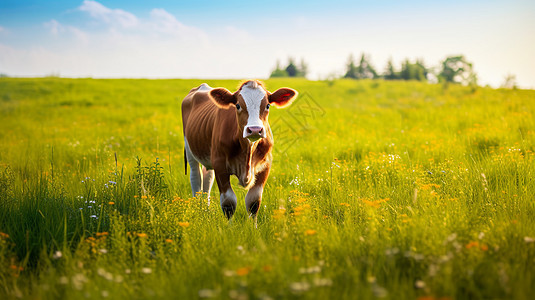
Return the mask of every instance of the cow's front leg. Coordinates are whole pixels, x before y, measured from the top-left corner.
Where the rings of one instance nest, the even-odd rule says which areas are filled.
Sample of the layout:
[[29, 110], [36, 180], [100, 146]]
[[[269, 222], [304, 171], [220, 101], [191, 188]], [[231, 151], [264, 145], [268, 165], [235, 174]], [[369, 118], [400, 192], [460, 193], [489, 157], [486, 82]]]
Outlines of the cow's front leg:
[[255, 182], [253, 186], [247, 193], [245, 199], [246, 209], [250, 216], [255, 217], [260, 207], [261, 203], [264, 186], [267, 180], [269, 174], [270, 166], [266, 166], [260, 173], [256, 174]]
[[229, 219], [232, 217], [236, 209], [237, 203], [237, 198], [231, 186], [230, 181], [230, 174], [226, 173], [220, 173], [216, 171], [215, 173], [216, 179], [220, 193], [220, 204], [225, 216]]

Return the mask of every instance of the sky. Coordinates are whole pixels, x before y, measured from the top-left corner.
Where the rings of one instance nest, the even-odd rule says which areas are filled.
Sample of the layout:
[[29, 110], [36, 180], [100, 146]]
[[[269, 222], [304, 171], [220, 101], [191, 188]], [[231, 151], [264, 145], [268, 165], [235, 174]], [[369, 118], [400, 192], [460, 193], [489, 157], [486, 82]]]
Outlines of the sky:
[[352, 1], [343, 0], [271, 1], [183, 1], [177, 0], [130, 1], [0, 0], [0, 73], [12, 76], [46, 76], [110, 78], [231, 78], [236, 79], [267, 78], [278, 60], [284, 66], [290, 56], [297, 61], [305, 60], [309, 68], [309, 79], [320, 79], [343, 74], [350, 54], [358, 59], [362, 53], [366, 53], [377, 70], [383, 73], [390, 58], [399, 70], [403, 60], [421, 59], [429, 67], [438, 68], [445, 57], [462, 54], [473, 65], [481, 85], [500, 86], [507, 75], [515, 75], [518, 87], [535, 89], [535, 0], [468, 0], [428, 1], [414, 0], [402, 1], [398, 0]]

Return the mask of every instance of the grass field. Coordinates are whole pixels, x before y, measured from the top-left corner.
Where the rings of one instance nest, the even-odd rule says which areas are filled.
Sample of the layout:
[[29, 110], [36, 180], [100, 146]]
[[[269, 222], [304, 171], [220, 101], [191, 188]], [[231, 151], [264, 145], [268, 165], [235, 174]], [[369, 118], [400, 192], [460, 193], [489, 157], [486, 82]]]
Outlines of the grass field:
[[[301, 95], [291, 108], [270, 111], [275, 139], [274, 164], [265, 191], [256, 229], [244, 210], [244, 192], [233, 179], [239, 206], [230, 224], [219, 208], [217, 187], [212, 190], [213, 203], [190, 198], [189, 176], [184, 175], [183, 146], [179, 101], [202, 80], [108, 80], [48, 78], [36, 79], [0, 78], [0, 298], [63, 299], [101, 298], [124, 299], [185, 299], [208, 298], [255, 299], [301, 298], [306, 299], [463, 299], [496, 298], [530, 299], [535, 292], [535, 91], [443, 86], [416, 82], [269, 80], [265, 84], [272, 91], [284, 85], [297, 89]], [[208, 84], [235, 90], [238, 81], [207, 80]]]

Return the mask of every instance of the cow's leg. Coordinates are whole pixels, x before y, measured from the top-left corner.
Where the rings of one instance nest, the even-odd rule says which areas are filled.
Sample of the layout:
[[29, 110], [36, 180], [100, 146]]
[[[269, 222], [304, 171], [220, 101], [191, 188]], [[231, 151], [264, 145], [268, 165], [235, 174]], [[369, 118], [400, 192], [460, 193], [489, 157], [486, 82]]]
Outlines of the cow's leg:
[[264, 186], [267, 180], [270, 170], [270, 166], [266, 166], [260, 173], [256, 174], [255, 182], [253, 186], [249, 190], [246, 195], [245, 199], [245, 203], [247, 211], [249, 215], [256, 218], [256, 215], [260, 207], [261, 203]]
[[203, 176], [203, 180], [202, 178], [203, 186], [203, 193], [206, 193], [208, 198], [208, 204], [210, 204], [210, 192], [214, 182], [215, 177], [215, 173], [214, 170], [208, 170], [204, 167], [202, 168]]
[[237, 203], [237, 198], [231, 186], [230, 181], [230, 176], [228, 173], [224, 172], [221, 173], [216, 171], [215, 174], [220, 194], [220, 204], [225, 216], [229, 219], [232, 217], [236, 209]]
[[194, 197], [198, 194], [197, 193], [201, 191], [202, 181], [200, 164], [199, 163], [192, 154], [187, 141], [186, 139], [185, 141], [186, 157], [188, 162], [190, 166], [190, 181], [192, 192], [193, 197]]

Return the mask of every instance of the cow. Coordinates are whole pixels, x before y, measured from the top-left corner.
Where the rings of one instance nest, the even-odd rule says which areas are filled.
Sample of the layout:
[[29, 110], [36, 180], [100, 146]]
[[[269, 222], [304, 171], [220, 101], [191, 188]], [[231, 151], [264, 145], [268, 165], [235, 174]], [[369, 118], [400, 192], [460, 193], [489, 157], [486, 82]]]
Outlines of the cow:
[[220, 194], [220, 205], [225, 216], [229, 219], [233, 216], [237, 205], [237, 198], [231, 186], [230, 176], [234, 175], [238, 178], [239, 184], [248, 190], [245, 199], [246, 209], [249, 215], [255, 218], [260, 207], [264, 186], [268, 178], [272, 163], [272, 149], [274, 141], [268, 119], [270, 107], [274, 106], [280, 108], [286, 107], [291, 104], [298, 94], [293, 88], [281, 88], [272, 93], [267, 90], [262, 82], [257, 80], [249, 80], [242, 83], [236, 92], [232, 93], [224, 88], [213, 88], [205, 83], [191, 90], [181, 103], [184, 140], [185, 171], [186, 175], [188, 162], [190, 167], [190, 181], [193, 198], [202, 192], [209, 195], [215, 178]]

